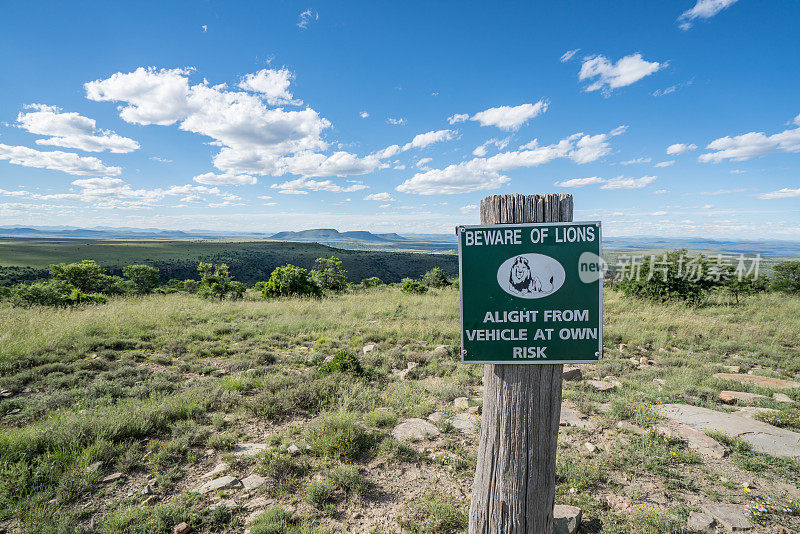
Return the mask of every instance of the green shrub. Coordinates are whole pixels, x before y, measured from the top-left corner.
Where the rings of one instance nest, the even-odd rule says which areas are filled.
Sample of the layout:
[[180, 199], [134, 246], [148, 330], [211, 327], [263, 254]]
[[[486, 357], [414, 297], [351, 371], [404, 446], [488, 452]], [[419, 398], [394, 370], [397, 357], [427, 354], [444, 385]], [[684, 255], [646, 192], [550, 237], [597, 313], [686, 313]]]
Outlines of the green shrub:
[[296, 532], [296, 528], [292, 525], [291, 518], [291, 513], [279, 506], [273, 506], [268, 508], [254, 519], [249, 528], [251, 534], [290, 534]]
[[467, 525], [468, 516], [464, 507], [453, 503], [453, 498], [438, 494], [431, 493], [426, 496], [412, 503], [406, 517], [400, 521], [401, 526], [409, 532], [416, 534], [453, 534], [464, 531]]
[[323, 478], [322, 480], [310, 482], [306, 488], [305, 493], [305, 498], [306, 502], [318, 509], [323, 509], [328, 504], [332, 502], [335, 494], [336, 488], [332, 481]]
[[358, 466], [352, 465], [339, 465], [328, 473], [330, 480], [346, 493], [356, 495], [363, 495], [367, 490], [369, 486], [368, 482], [362, 474]]
[[724, 285], [728, 282], [729, 271], [726, 266], [715, 265], [703, 255], [689, 256], [685, 248], [665, 252], [662, 256], [646, 258], [637, 266], [631, 266], [617, 286], [626, 294], [661, 302], [672, 301], [682, 301], [692, 304], [699, 304], [711, 289]]
[[316, 282], [311, 279], [307, 270], [293, 265], [286, 265], [277, 268], [272, 272], [262, 291], [264, 298], [286, 296], [321, 296], [322, 290]]
[[254, 470], [259, 474], [266, 477], [270, 477], [276, 484], [280, 484], [301, 474], [304, 470], [303, 466], [298, 463], [292, 456], [287, 453], [267, 449], [256, 456], [257, 462]]
[[330, 258], [318, 258], [315, 263], [315, 267], [310, 273], [312, 280], [322, 289], [328, 291], [344, 291], [347, 287], [347, 272], [343, 267], [342, 261], [335, 256]]
[[364, 423], [373, 427], [386, 427], [395, 425], [398, 419], [397, 414], [387, 408], [379, 408], [364, 415]]
[[446, 287], [450, 285], [450, 283], [441, 268], [437, 267], [434, 267], [423, 275], [420, 282], [425, 286], [437, 288]]
[[402, 286], [401, 288], [403, 292], [409, 293], [422, 294], [428, 291], [428, 287], [414, 280], [409, 278], [402, 279]]
[[46, 282], [37, 282], [30, 284], [21, 284], [14, 287], [11, 293], [12, 302], [19, 306], [31, 306], [35, 305], [50, 306], [66, 306], [87, 303], [105, 303], [107, 299], [100, 293], [87, 294], [65, 282], [61, 280], [51, 280]]
[[773, 266], [772, 282], [771, 286], [773, 290], [789, 293], [800, 293], [800, 261], [785, 261], [777, 264]]
[[159, 273], [158, 269], [145, 265], [128, 265], [123, 268], [123, 275], [131, 281], [137, 293], [142, 294], [151, 293], [159, 284]]
[[57, 280], [61, 280], [85, 293], [93, 293], [102, 291], [105, 285], [105, 276], [100, 266], [93, 260], [84, 260], [78, 263], [68, 263], [53, 264], [49, 266], [50, 278]]
[[365, 288], [379, 287], [384, 285], [384, 282], [378, 277], [369, 277], [371, 278], [366, 278], [362, 280], [362, 286]]
[[368, 436], [365, 431], [358, 423], [353, 415], [344, 413], [340, 414], [330, 414], [321, 416], [314, 420], [307, 428], [306, 439], [314, 453], [321, 456], [327, 456], [342, 459], [354, 459], [368, 447]]
[[330, 361], [325, 363], [320, 366], [319, 373], [324, 376], [335, 372], [339, 372], [351, 374], [357, 376], [364, 376], [364, 370], [358, 358], [352, 352], [343, 349], [337, 352]]
[[233, 281], [226, 264], [215, 265], [201, 262], [197, 267], [201, 277], [201, 282], [197, 291], [198, 295], [205, 298], [214, 298], [222, 300], [228, 297], [235, 299], [241, 298], [244, 292], [244, 286], [239, 282]]

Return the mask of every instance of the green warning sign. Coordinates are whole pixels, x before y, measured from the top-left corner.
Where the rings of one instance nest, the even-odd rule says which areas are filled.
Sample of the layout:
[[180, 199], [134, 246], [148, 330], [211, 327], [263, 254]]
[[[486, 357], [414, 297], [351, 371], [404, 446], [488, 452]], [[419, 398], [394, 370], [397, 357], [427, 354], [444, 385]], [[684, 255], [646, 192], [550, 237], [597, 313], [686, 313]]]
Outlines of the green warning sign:
[[462, 363], [518, 364], [591, 363], [602, 356], [602, 286], [605, 268], [601, 252], [601, 222], [572, 222], [505, 225], [464, 226], [459, 228], [459, 255], [461, 306]]

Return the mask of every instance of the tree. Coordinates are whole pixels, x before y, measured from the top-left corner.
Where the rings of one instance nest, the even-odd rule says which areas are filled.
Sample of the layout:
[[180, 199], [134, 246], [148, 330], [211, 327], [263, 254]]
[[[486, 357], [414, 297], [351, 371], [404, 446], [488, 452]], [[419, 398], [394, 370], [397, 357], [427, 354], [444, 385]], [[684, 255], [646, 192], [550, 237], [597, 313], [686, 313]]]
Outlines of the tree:
[[446, 287], [451, 285], [441, 268], [437, 267], [434, 267], [423, 275], [421, 281], [425, 286], [437, 288]]
[[410, 293], [422, 294], [428, 291], [428, 287], [412, 279], [408, 278], [404, 278], [402, 281], [402, 285], [401, 289], [403, 292]]
[[315, 263], [315, 268], [310, 273], [311, 277], [321, 289], [328, 291], [341, 291], [347, 288], [347, 272], [343, 267], [342, 261], [335, 256], [330, 258], [318, 258]]
[[362, 280], [362, 286], [365, 288], [369, 288], [383, 286], [384, 282], [378, 277], [370, 277]]
[[262, 291], [264, 298], [283, 296], [321, 296], [322, 291], [318, 284], [311, 278], [307, 270], [293, 265], [286, 265], [277, 268], [272, 272]]
[[64, 281], [77, 288], [84, 293], [92, 293], [102, 291], [105, 284], [105, 276], [101, 267], [93, 260], [84, 260], [78, 263], [62, 263], [50, 265], [49, 268], [51, 278]]
[[197, 267], [201, 277], [201, 282], [197, 292], [201, 296], [205, 298], [215, 298], [222, 300], [230, 293], [238, 294], [238, 287], [233, 284], [232, 279], [226, 264], [215, 265], [208, 263], [201, 262]]
[[102, 303], [106, 302], [105, 296], [99, 293], [86, 293], [62, 280], [55, 279], [44, 282], [38, 282], [30, 284], [21, 284], [14, 287], [11, 296], [14, 304], [20, 306], [31, 306], [35, 305], [50, 306], [65, 306], [86, 303]]
[[136, 293], [145, 294], [152, 292], [159, 284], [159, 273], [158, 269], [145, 265], [128, 265], [123, 268], [123, 275], [127, 278], [134, 284]]
[[773, 266], [772, 289], [779, 291], [790, 293], [800, 293], [800, 261], [785, 261], [777, 264]]
[[689, 256], [686, 249], [676, 249], [657, 256], [646, 258], [639, 263], [631, 263], [617, 286], [626, 294], [663, 302], [674, 300], [678, 300], [694, 304], [700, 303], [711, 289], [722, 286], [728, 282], [728, 270], [726, 266], [714, 263], [701, 254]]

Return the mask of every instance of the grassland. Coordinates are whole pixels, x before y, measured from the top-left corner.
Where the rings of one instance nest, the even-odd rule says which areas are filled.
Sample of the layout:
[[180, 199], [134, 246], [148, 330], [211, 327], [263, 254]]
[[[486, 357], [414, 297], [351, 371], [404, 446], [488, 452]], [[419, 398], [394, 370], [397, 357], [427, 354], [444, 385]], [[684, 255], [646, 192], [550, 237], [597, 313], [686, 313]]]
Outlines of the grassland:
[[[433, 290], [423, 295], [406, 295], [393, 286], [341, 294], [320, 300], [289, 299], [212, 302], [181, 294], [112, 299], [104, 306], [61, 309], [0, 307], [0, 389], [9, 392], [0, 403], [0, 532], [171, 532], [174, 525], [186, 521], [195, 532], [242, 532], [249, 516], [251, 533], [334, 532], [464, 532], [478, 436], [440, 421], [440, 437], [408, 444], [391, 437], [393, 425], [407, 418], [454, 414], [454, 399], [465, 396], [471, 406], [480, 407], [482, 367], [461, 365], [454, 356], [458, 341], [458, 294], [454, 289]], [[685, 400], [722, 410], [716, 395], [730, 385], [711, 376], [725, 365], [792, 379], [800, 374], [800, 298], [774, 294], [757, 295], [737, 307], [723, 300], [698, 308], [633, 301], [612, 290], [604, 298], [606, 357], [596, 365], [582, 367], [585, 377], [614, 375], [622, 385], [611, 392], [597, 392], [584, 381], [564, 382], [565, 405], [586, 414], [592, 428], [562, 427], [559, 440], [557, 503], [580, 505], [584, 511], [583, 532], [624, 533], [684, 532], [687, 514], [709, 500], [752, 505], [761, 533], [800, 528], [800, 464], [755, 453], [731, 439], [725, 459], [704, 459], [679, 441], [651, 432], [641, 436], [621, 432], [615, 424], [622, 420], [650, 429], [659, 421], [651, 405]], [[224, 462], [224, 475], [264, 477], [265, 483], [254, 491], [232, 486], [200, 495], [201, 476]], [[321, 365], [343, 348], [358, 356], [362, 372], [320, 373]], [[768, 400], [761, 405], [780, 411], [772, 420], [790, 429], [800, 430], [797, 407]], [[264, 446], [257, 455], [236, 454], [248, 442]], [[590, 454], [585, 442], [592, 442], [599, 450]], [[799, 402], [800, 390], [788, 394]]]

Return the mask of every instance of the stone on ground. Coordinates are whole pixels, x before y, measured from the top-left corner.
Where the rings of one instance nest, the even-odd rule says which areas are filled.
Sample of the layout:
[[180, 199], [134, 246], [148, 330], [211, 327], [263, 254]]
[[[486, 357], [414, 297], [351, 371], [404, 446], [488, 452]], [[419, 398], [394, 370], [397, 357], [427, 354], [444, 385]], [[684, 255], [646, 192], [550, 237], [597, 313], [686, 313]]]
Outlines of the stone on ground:
[[370, 352], [375, 349], [376, 344], [368, 344], [363, 347], [363, 354], [366, 354]]
[[416, 418], [411, 418], [397, 425], [392, 432], [392, 436], [401, 441], [414, 441], [438, 437], [440, 433], [437, 427], [428, 421]]
[[759, 407], [742, 407], [734, 413], [740, 416], [752, 419], [757, 419], [756, 415], [763, 413], [772, 413], [780, 411], [774, 409]]
[[567, 406], [562, 405], [561, 409], [560, 422], [560, 426], [568, 426], [591, 429], [595, 428], [595, 424], [583, 414]]
[[582, 378], [582, 371], [578, 368], [569, 368], [564, 370], [562, 374], [562, 379], [566, 381], [580, 381]]
[[656, 426], [656, 430], [665, 435], [679, 439], [686, 442], [689, 448], [701, 454], [716, 458], [723, 458], [726, 451], [725, 447], [715, 440], [701, 431], [681, 422], [674, 420], [669, 420]]
[[114, 481], [124, 477], [124, 474], [120, 472], [116, 472], [116, 473], [111, 474], [102, 479], [101, 482], [106, 483]]
[[253, 443], [242, 443], [237, 445], [236, 445], [233, 451], [235, 455], [240, 456], [253, 456], [267, 447], [267, 444]]
[[478, 415], [470, 413], [461, 413], [454, 416], [451, 422], [455, 429], [464, 434], [478, 434], [480, 427], [480, 418]]
[[248, 511], [258, 510], [262, 509], [275, 502], [274, 499], [269, 498], [265, 497], [257, 497], [244, 504], [243, 508]]
[[453, 402], [454, 411], [461, 412], [467, 411], [469, 407], [469, 401], [467, 397], [457, 397]]
[[554, 505], [553, 518], [554, 534], [577, 534], [581, 521], [582, 512], [580, 508], [574, 506], [562, 505]]
[[739, 505], [727, 504], [711, 504], [703, 506], [703, 511], [712, 517], [723, 526], [730, 531], [737, 532], [748, 531], [753, 528], [752, 522], [748, 519], [745, 507]]
[[721, 402], [729, 404], [733, 404], [737, 402], [740, 402], [744, 404], [751, 404], [761, 399], [767, 399], [767, 396], [752, 393], [726, 390], [720, 392], [718, 397]]
[[210, 481], [202, 485], [195, 490], [196, 491], [201, 494], [206, 494], [218, 490], [229, 488], [237, 487], [241, 486], [241, 482], [236, 477], [230, 476], [225, 476]]
[[241, 482], [245, 490], [249, 490], [258, 489], [266, 483], [267, 479], [256, 474], [252, 474], [247, 477], [241, 480]]
[[642, 428], [627, 421], [619, 421], [616, 425], [618, 428], [641, 436], [648, 434], [648, 431]]
[[690, 512], [687, 525], [692, 531], [696, 531], [704, 533], [715, 533], [716, 531], [714, 518], [709, 514], [702, 512]]
[[611, 381], [601, 380], [590, 380], [586, 382], [591, 386], [598, 391], [610, 391], [616, 387]]
[[191, 531], [191, 527], [185, 522], [181, 522], [173, 527], [173, 534], [186, 534]]
[[773, 393], [772, 397], [776, 402], [785, 403], [793, 403], [794, 401], [787, 395], [783, 393], [779, 393], [775, 392], [777, 393]]
[[676, 404], [667, 404], [659, 407], [659, 413], [670, 420], [685, 424], [700, 432], [711, 430], [719, 431], [729, 435], [739, 436], [750, 444], [753, 451], [779, 457], [795, 458], [800, 457], [800, 433], [778, 428], [763, 422], [746, 418], [740, 415], [724, 413], [702, 407]]
[[435, 348], [433, 352], [438, 356], [447, 356], [450, 350], [450, 347], [446, 345], [440, 345]]
[[295, 444], [291, 444], [287, 449], [288, 453], [293, 456], [298, 454], [300, 451], [299, 447]]
[[712, 376], [719, 379], [735, 381], [745, 385], [753, 385], [775, 389], [791, 389], [800, 388], [800, 382], [786, 380], [762, 376], [756, 375], [747, 375], [724, 373], [717, 373]]
[[741, 368], [740, 366], [732, 365], [724, 365], [721, 367], [730, 373], [737, 374], [741, 372]]
[[216, 465], [211, 471], [200, 476], [201, 479], [208, 479], [216, 477], [219, 474], [225, 471], [229, 468], [228, 464], [223, 462]]

